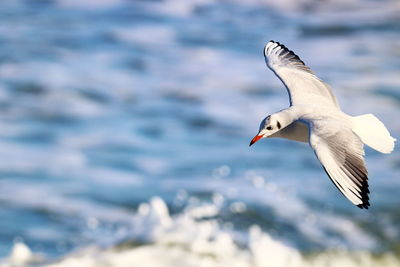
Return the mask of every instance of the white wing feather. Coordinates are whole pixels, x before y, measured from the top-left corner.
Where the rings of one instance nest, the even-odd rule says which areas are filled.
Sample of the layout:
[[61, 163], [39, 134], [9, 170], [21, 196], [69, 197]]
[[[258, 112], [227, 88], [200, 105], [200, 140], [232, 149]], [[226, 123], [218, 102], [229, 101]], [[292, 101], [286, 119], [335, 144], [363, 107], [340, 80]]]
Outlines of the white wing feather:
[[[323, 127], [312, 127], [310, 138], [310, 144], [329, 177], [336, 186], [343, 194], [347, 198], [354, 204], [361, 208], [368, 208], [369, 204], [368, 174], [363, 157], [364, 153], [363, 144], [358, 136], [354, 134], [350, 128], [340, 124], [331, 121]], [[327, 130], [327, 125], [331, 126], [335, 125], [338, 127], [330, 127]]]
[[264, 54], [267, 66], [273, 71], [284, 84], [288, 91], [291, 105], [318, 104], [339, 108], [339, 106], [336, 99], [328, 85], [319, 79], [303, 61], [293, 52], [278, 42], [271, 41], [266, 44], [264, 50]]

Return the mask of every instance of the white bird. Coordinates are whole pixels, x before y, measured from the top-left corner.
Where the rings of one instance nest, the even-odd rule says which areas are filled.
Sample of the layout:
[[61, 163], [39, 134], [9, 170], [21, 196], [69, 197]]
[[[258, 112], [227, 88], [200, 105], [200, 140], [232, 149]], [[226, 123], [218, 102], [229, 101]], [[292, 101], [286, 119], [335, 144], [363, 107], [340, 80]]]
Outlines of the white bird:
[[345, 197], [360, 208], [368, 209], [369, 205], [368, 173], [364, 161], [364, 144], [382, 153], [389, 153], [393, 151], [396, 139], [392, 137], [382, 122], [372, 114], [357, 116], [351, 116], [341, 111], [338, 103], [329, 86], [316, 76], [306, 64], [292, 51], [280, 43], [271, 40], [264, 48], [264, 54], [267, 65], [284, 84], [288, 92], [290, 100], [290, 107], [268, 116], [261, 122], [258, 134], [252, 139], [250, 146], [262, 138], [271, 137], [285, 138], [302, 142], [308, 142], [319, 160], [328, 176]]

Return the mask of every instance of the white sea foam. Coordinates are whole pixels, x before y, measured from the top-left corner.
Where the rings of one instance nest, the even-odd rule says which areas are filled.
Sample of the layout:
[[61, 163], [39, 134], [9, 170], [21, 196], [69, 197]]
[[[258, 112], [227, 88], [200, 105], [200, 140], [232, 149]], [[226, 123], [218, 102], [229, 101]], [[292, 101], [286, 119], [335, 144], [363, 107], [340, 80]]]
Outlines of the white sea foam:
[[[212, 219], [204, 219], [217, 213], [216, 206], [208, 205], [190, 208], [185, 212], [175, 216], [171, 216], [163, 200], [159, 198], [153, 198], [150, 203], [145, 203], [140, 206], [137, 213], [133, 218], [135, 227], [131, 235], [133, 240], [140, 240], [148, 244], [135, 247], [115, 247], [106, 250], [94, 247], [89, 247], [76, 252], [56, 262], [42, 266], [63, 267], [86, 266], [110, 266], [114, 267], [137, 266], [217, 266], [224, 267], [239, 266], [243, 267], [250, 266], [257, 267], [272, 266], [276, 267], [327, 266], [339, 267], [368, 266], [379, 266], [392, 267], [400, 265], [400, 259], [390, 252], [382, 254], [377, 257], [368, 252], [323, 251], [309, 255], [302, 254], [298, 250], [283, 243], [271, 237], [268, 233], [264, 232], [257, 226], [253, 226], [249, 229], [247, 241], [239, 246], [233, 233], [223, 229]], [[16, 244], [10, 257], [3, 262], [2, 266], [8, 266], [27, 263], [35, 256], [24, 244]]]

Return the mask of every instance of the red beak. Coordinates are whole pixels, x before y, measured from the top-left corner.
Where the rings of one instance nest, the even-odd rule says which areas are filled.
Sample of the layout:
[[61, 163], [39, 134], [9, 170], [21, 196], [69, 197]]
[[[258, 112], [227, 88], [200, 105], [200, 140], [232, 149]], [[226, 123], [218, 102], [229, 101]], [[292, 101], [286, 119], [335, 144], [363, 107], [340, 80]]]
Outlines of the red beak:
[[263, 135], [256, 135], [251, 141], [249, 145], [250, 146], [251, 146], [256, 142], [262, 138], [263, 138]]

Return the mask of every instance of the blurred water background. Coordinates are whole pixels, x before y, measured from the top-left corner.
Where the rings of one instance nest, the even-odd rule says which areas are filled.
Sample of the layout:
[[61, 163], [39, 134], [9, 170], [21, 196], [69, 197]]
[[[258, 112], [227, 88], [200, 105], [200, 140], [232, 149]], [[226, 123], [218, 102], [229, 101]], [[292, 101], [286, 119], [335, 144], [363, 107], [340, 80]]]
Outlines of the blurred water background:
[[255, 135], [262, 117], [288, 106], [287, 93], [278, 79], [266, 68], [262, 53], [263, 46], [271, 39], [281, 42], [293, 50], [323, 79], [331, 85], [344, 111], [353, 115], [372, 113], [378, 116], [398, 139], [400, 131], [400, 2], [395, 0], [284, 1], [264, 0], [196, 0], [190, 1], [168, 0], [141, 1], [115, 0], [1, 0], [0, 13], [0, 255], [3, 266], [28, 264], [62, 266], [174, 266], [329, 266], [400, 266], [400, 153], [398, 148], [390, 155], [383, 155], [367, 148], [366, 161], [370, 172], [371, 208], [367, 211], [358, 209], [343, 197], [328, 179], [308, 145], [284, 140], [264, 140], [249, 149], [248, 142]]

